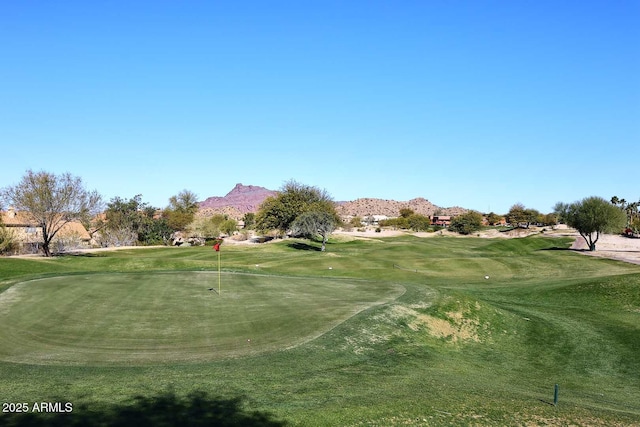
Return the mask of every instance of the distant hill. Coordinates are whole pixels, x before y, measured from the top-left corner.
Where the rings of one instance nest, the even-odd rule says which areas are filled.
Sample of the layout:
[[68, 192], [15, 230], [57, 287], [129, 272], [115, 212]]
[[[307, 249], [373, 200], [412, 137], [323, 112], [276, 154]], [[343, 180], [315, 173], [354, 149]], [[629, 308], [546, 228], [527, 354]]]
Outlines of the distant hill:
[[[457, 206], [445, 208], [440, 207], [423, 198], [415, 198], [408, 201], [401, 201], [371, 198], [361, 198], [353, 201], [337, 202], [337, 210], [340, 215], [345, 216], [349, 215], [354, 216], [385, 215], [391, 217], [397, 217], [401, 208], [410, 208], [416, 213], [428, 216], [436, 214], [443, 215], [459, 215], [469, 210]], [[208, 216], [218, 213], [225, 214], [236, 219], [241, 219], [246, 213], [257, 212], [260, 205], [267, 197], [274, 196], [277, 192], [263, 187], [238, 183], [232, 190], [223, 197], [217, 196], [210, 197], [200, 203], [200, 210], [199, 215]]]
[[408, 201], [401, 201], [371, 198], [361, 198], [353, 201], [340, 203], [337, 210], [339, 214], [344, 216], [349, 215], [362, 217], [372, 215], [385, 215], [391, 217], [398, 217], [400, 209], [405, 208], [412, 209], [415, 213], [427, 216], [436, 214], [443, 215], [461, 215], [469, 210], [458, 206], [445, 208], [440, 207], [423, 198], [415, 198]]
[[276, 192], [259, 186], [245, 185], [238, 183], [232, 190], [223, 197], [217, 196], [210, 197], [199, 203], [200, 207], [201, 213], [222, 213], [238, 219], [248, 212], [256, 212], [261, 203], [268, 197], [277, 194]]

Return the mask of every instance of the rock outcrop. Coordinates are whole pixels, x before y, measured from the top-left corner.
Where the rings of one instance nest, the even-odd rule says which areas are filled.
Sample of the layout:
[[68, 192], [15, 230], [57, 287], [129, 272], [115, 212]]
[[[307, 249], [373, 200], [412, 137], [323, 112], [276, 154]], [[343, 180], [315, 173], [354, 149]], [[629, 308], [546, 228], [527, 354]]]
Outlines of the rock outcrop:
[[221, 211], [233, 215], [236, 211], [241, 215], [251, 212], [256, 212], [261, 203], [268, 197], [276, 194], [276, 192], [259, 186], [245, 185], [238, 183], [232, 190], [223, 197], [218, 196], [210, 197], [200, 203], [200, 210]]
[[467, 212], [467, 209], [456, 207], [443, 208], [438, 206], [423, 198], [415, 198], [408, 201], [401, 201], [371, 198], [361, 198], [353, 201], [340, 203], [337, 210], [340, 215], [345, 216], [358, 216], [363, 217], [373, 215], [384, 215], [390, 217], [398, 217], [400, 209], [407, 208], [412, 209], [415, 213], [427, 216], [431, 216], [435, 214], [442, 215], [450, 215], [454, 216]]

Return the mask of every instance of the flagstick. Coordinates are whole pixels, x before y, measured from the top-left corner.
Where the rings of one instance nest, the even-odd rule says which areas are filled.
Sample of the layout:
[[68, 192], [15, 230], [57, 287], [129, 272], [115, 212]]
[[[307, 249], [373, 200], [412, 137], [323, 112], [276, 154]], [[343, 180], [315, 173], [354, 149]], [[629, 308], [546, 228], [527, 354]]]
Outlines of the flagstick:
[[218, 251], [218, 294], [220, 297], [220, 285], [221, 281], [220, 264], [220, 251]]

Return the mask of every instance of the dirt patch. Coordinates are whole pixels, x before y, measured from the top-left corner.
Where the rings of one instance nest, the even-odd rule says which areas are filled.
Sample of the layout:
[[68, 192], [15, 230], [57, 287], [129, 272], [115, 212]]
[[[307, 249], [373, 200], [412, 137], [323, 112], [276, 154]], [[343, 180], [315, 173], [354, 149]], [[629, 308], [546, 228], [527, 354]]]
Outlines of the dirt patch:
[[469, 341], [480, 342], [478, 331], [480, 325], [478, 320], [468, 317], [467, 313], [459, 312], [446, 312], [446, 319], [439, 318], [425, 314], [420, 313], [407, 307], [401, 306], [395, 306], [394, 311], [397, 317], [403, 317], [411, 319], [407, 323], [408, 327], [413, 331], [428, 330], [429, 334], [437, 338], [443, 338], [455, 343], [462, 341]]
[[640, 264], [640, 239], [636, 238], [631, 238], [619, 235], [601, 235], [596, 244], [596, 251], [589, 251], [586, 243], [583, 237], [575, 232], [575, 239], [570, 249], [574, 250], [589, 256], [607, 258], [636, 264]]
[[480, 323], [474, 319], [466, 318], [462, 312], [449, 312], [447, 315], [448, 319], [446, 320], [427, 315], [418, 315], [415, 319], [409, 326], [414, 330], [419, 330], [422, 326], [426, 326], [430, 333], [435, 337], [447, 339], [455, 343], [459, 341], [469, 341], [480, 342], [477, 331]]

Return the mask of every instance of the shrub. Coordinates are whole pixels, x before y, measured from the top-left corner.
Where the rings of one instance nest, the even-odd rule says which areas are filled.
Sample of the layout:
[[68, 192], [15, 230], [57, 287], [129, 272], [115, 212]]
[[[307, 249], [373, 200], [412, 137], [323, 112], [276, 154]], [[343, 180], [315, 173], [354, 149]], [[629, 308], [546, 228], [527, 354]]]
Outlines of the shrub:
[[478, 230], [482, 227], [482, 215], [475, 211], [470, 211], [462, 215], [456, 217], [452, 219], [449, 229], [464, 235], [470, 234]]
[[17, 242], [13, 233], [11, 230], [0, 224], [0, 254], [10, 253], [12, 251], [17, 248]]

